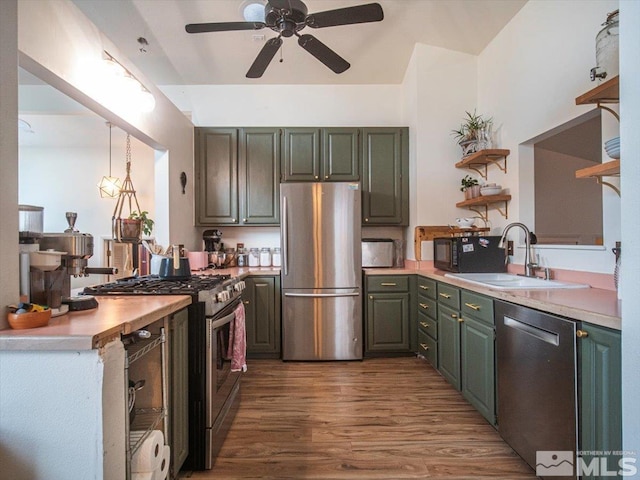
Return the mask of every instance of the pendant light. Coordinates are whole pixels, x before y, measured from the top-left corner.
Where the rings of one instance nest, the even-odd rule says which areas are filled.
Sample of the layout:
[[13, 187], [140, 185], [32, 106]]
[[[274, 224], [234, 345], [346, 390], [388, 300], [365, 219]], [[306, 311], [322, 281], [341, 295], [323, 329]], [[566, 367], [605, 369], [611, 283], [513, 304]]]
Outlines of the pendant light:
[[112, 163], [111, 155], [112, 153], [112, 124], [109, 122], [105, 122], [109, 128], [109, 176], [103, 176], [98, 186], [101, 198], [115, 198], [119, 194], [121, 187], [121, 183], [118, 177], [113, 177], [111, 169]]

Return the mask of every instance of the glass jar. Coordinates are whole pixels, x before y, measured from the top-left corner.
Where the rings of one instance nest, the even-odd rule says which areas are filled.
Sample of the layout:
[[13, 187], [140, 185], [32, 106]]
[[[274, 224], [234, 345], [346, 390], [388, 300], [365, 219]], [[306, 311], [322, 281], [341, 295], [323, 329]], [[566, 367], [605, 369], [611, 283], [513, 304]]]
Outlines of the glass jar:
[[247, 262], [247, 255], [244, 248], [240, 248], [237, 252], [237, 265], [238, 267], [242, 267], [246, 266]]
[[271, 266], [271, 252], [270, 248], [266, 247], [263, 247], [260, 252], [260, 266], [262, 267], [266, 267]]
[[591, 71], [591, 81], [595, 80], [596, 78], [600, 81], [614, 77], [619, 74], [619, 11], [615, 10], [607, 15], [605, 23], [602, 24], [603, 28], [598, 33], [596, 37], [596, 66]]
[[273, 249], [272, 261], [272, 265], [275, 267], [280, 267], [281, 265], [281, 250], [278, 246]]
[[251, 267], [255, 267], [260, 266], [260, 252], [258, 248], [252, 248], [249, 250], [248, 261], [248, 265]]

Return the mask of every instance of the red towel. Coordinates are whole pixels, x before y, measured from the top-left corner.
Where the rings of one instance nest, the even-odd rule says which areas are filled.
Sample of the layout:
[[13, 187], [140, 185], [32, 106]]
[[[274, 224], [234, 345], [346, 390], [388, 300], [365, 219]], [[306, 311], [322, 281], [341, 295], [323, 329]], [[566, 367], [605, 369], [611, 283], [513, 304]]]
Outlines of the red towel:
[[246, 337], [245, 314], [244, 304], [240, 303], [235, 310], [235, 319], [230, 323], [229, 340], [227, 355], [231, 360], [231, 371], [236, 372], [240, 371], [245, 372], [247, 371], [246, 360]]

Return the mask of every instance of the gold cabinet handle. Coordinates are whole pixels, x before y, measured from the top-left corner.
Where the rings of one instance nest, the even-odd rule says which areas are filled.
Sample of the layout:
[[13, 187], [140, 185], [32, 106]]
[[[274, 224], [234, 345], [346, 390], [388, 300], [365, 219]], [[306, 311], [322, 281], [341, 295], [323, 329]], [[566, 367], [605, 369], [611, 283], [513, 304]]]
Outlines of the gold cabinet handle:
[[382, 281], [381, 286], [397, 286], [397, 284], [396, 283], [388, 282], [383, 282]]
[[419, 285], [419, 289], [420, 288], [424, 290], [429, 290], [429, 287], [428, 287], [424, 285]]
[[250, 302], [249, 300], [245, 300], [244, 303], [245, 304], [247, 305], [251, 303]]
[[367, 218], [365, 218], [365, 222], [369, 222], [369, 219]]
[[438, 294], [442, 297], [446, 299], [450, 299], [451, 297], [451, 295], [443, 293]]
[[418, 303], [420, 304], [418, 305], [424, 309], [428, 309], [429, 308], [427, 304], [422, 303]]
[[420, 325], [424, 327], [424, 328], [428, 328], [429, 325], [425, 322], [420, 322]]
[[465, 320], [461, 317], [459, 317], [458, 320], [459, 323], [463, 323], [464, 321]]
[[243, 223], [246, 223], [248, 221], [246, 220], [248, 219], [244, 218], [242, 219]]
[[579, 338], [584, 338], [588, 337], [588, 332], [584, 330], [577, 330], [576, 332], [576, 336]]
[[454, 318], [458, 318], [457, 314], [451, 314], [451, 317]]
[[420, 345], [424, 350], [428, 350], [429, 348], [426, 344], [422, 343]]
[[373, 300], [374, 297], [371, 295], [369, 295], [369, 299]]
[[314, 179], [318, 179], [319, 177], [320, 176], [316, 175], [315, 174]]
[[479, 311], [481, 307], [478, 305], [477, 305], [470, 303], [465, 303], [465, 307], [466, 306], [476, 311]]

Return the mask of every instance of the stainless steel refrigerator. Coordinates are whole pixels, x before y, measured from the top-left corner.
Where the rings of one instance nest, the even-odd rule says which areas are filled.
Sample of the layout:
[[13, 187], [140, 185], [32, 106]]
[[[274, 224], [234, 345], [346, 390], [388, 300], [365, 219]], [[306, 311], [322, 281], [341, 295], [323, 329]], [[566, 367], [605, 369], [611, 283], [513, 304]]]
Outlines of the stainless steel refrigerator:
[[284, 183], [280, 185], [282, 266], [281, 272], [282, 284], [283, 360], [344, 360], [361, 359], [363, 351], [361, 281], [361, 191], [358, 183], [321, 183]]

